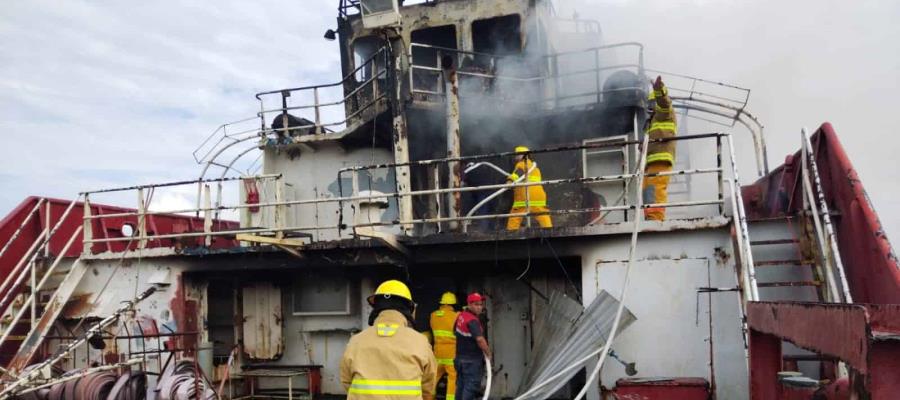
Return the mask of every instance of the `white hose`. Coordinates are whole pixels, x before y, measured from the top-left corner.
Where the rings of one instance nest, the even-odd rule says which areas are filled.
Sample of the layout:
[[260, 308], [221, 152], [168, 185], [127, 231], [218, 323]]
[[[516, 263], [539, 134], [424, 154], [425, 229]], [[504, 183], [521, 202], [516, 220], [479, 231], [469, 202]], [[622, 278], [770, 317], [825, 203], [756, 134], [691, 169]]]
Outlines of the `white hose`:
[[488, 400], [489, 395], [491, 390], [492, 378], [492, 368], [491, 363], [489, 358], [486, 354], [484, 357], [485, 362], [487, 379], [486, 380], [486, 385], [483, 396], [482, 400]]
[[[591, 374], [586, 380], [585, 384], [574, 400], [580, 400], [585, 396], [588, 389], [596, 378], [609, 352], [619, 326], [624, 309], [628, 287], [630, 279], [630, 274], [635, 257], [638, 234], [640, 230], [640, 225], [643, 219], [643, 199], [642, 194], [639, 190], [636, 201], [635, 223], [631, 238], [629, 258], [625, 273], [625, 277], [619, 300], [619, 303], [615, 319], [609, 335], [601, 352], [600, 359]], [[639, 184], [634, 186], [640, 189], [645, 167], [647, 152], [649, 135], [645, 135], [639, 164], [640, 168], [637, 178]]]
[[[584, 386], [574, 400], [581, 400], [584, 396], [599, 372], [606, 358], [619, 326], [624, 309], [625, 299], [630, 279], [630, 273], [634, 258], [636, 243], [642, 217], [643, 196], [640, 190], [641, 186], [635, 185], [638, 189], [635, 211], [635, 224], [632, 234], [629, 261], [626, 268], [625, 278], [619, 299], [619, 303], [613, 325], [607, 340], [603, 347], [599, 350], [594, 351], [542, 382], [536, 384], [523, 394], [518, 396], [513, 400], [521, 400], [532, 394], [539, 389], [555, 381], [573, 369], [579, 368], [583, 363], [600, 353], [601, 357], [592, 373], [586, 381]], [[645, 135], [639, 165], [637, 180], [642, 181], [648, 145], [649, 135]]]

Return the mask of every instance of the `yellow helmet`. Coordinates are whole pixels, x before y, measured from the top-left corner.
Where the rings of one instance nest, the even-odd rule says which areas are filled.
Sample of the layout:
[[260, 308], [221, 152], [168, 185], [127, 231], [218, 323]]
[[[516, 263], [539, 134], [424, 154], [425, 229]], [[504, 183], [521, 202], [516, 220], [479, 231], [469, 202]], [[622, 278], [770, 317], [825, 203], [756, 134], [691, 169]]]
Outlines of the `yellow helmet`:
[[529, 151], [529, 148], [525, 146], [516, 146], [514, 152], [517, 153], [524, 153]]
[[453, 305], [457, 304], [457, 299], [454, 293], [448, 291], [448, 292], [443, 293], [440, 300], [440, 304], [443, 305]]
[[371, 304], [373, 304], [375, 296], [379, 295], [388, 296], [397, 296], [405, 299], [411, 302], [413, 302], [411, 293], [408, 287], [404, 283], [397, 280], [389, 280], [380, 284], [373, 295], [369, 296], [367, 300]]

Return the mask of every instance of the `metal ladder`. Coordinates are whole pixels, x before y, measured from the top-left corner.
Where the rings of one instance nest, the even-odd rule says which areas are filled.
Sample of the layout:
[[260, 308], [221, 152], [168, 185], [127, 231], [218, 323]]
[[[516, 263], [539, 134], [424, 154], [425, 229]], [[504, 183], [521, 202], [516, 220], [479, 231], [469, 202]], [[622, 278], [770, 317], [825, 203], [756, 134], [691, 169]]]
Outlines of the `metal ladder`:
[[[0, 288], [3, 325], [0, 329], [0, 348], [15, 355], [6, 367], [10, 373], [15, 373], [23, 369], [37, 351], [86, 271], [80, 258], [75, 260], [67, 271], [60, 271], [59, 266], [65, 255], [83, 230], [83, 226], [79, 225], [67, 240], [60, 252], [54, 257], [49, 250], [51, 240], [71, 213], [78, 201], [77, 197], [69, 205], [52, 228], [47, 227], [31, 245], [29, 249], [12, 269]], [[4, 248], [5, 250], [31, 218], [30, 214]], [[44, 254], [46, 259], [38, 260], [39, 254]], [[53, 260], [47, 268], [40, 267]], [[64, 273], [64, 278], [60, 281], [58, 276]], [[42, 198], [35, 210], [43, 203]], [[55, 288], [53, 281], [59, 281]], [[41, 301], [48, 297], [46, 302]]]

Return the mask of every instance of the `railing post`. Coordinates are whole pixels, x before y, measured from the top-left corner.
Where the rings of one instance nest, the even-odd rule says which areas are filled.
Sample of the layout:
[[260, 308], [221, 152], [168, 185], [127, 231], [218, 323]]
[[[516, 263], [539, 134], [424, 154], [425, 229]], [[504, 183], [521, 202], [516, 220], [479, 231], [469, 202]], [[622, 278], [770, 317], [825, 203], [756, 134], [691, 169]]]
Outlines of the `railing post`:
[[[439, 191], [440, 187], [440, 171], [439, 164], [432, 164], [433, 169], [434, 189]], [[436, 216], [438, 219], [442, 217], [441, 197], [441, 193], [435, 193], [436, 209]], [[442, 232], [442, 226], [440, 221], [436, 222], [438, 232]], [[464, 231], [466, 223], [464, 221], [463, 225]]]
[[[371, 67], [372, 84], [373, 92], [372, 98], [373, 102], [377, 100], [378, 96], [378, 75], [377, 62], [373, 62], [377, 59], [377, 55], [373, 60]], [[377, 103], [375, 107], [377, 113]]]
[[137, 191], [138, 199], [138, 211], [137, 209], [138, 217], [138, 236], [141, 238], [138, 242], [138, 248], [143, 250], [146, 246], [147, 241], [145, 238], [147, 237], [146, 220], [146, 201], [144, 195], [144, 189], [140, 187]]
[[360, 209], [360, 200], [356, 198], [359, 196], [359, 170], [353, 170], [351, 176], [351, 195], [354, 199], [351, 204], [353, 208], [353, 229], [360, 223], [361, 210]]
[[84, 194], [83, 205], [83, 228], [82, 232], [83, 236], [83, 246], [82, 253], [88, 256], [91, 252], [93, 235], [91, 213], [91, 206], [88, 194]]
[[[37, 301], [37, 275], [36, 271], [37, 265], [37, 261], [32, 261], [30, 265], [31, 268], [30, 285], [29, 291], [31, 292], [30, 296], [36, 300], [31, 301], [30, 308], [30, 327], [33, 329], [37, 321], [36, 322], [37, 311], [36, 307]], [[49, 241], [47, 241], [46, 248], [49, 248]], [[58, 255], [60, 258], [64, 256], [63, 254]], [[11, 325], [10, 329], [13, 327]]]
[[595, 48], [594, 50], [595, 56], [594, 60], [595, 64], [596, 81], [597, 99], [597, 103], [601, 102], [602, 89], [601, 84], [600, 58], [599, 49]]
[[[51, 226], [51, 210], [52, 210], [51, 206], [52, 202], [47, 200], [46, 205], [45, 222], [45, 226], [48, 230]], [[44, 257], [50, 257], [50, 248], [49, 243], [45, 246], [44, 251]]]
[[211, 207], [212, 209], [211, 194], [211, 189], [208, 184], [204, 184], [203, 194], [204, 222], [203, 227], [205, 235], [204, 238], [204, 246], [210, 246], [211, 244], [212, 238], [210, 234], [212, 230], [212, 214]]
[[275, 195], [277, 204], [275, 207], [275, 225], [276, 229], [275, 236], [278, 239], [284, 239], [284, 231], [286, 214], [286, 205], [284, 205], [285, 197], [284, 193], [285, 185], [284, 181], [281, 177], [275, 180]]
[[719, 170], [717, 175], [718, 179], [718, 199], [720, 202], [718, 207], [720, 215], [724, 215], [724, 179], [722, 159], [722, 138], [720, 135], [716, 137], [716, 155], [717, 169]]
[[321, 134], [322, 132], [321, 120], [319, 104], [319, 100], [318, 87], [313, 87], [314, 105], [315, 119], [316, 131], [315, 129], [317, 135]]
[[[460, 106], [458, 92], [458, 77], [455, 66], [451, 65], [444, 69], [446, 106], [447, 152], [447, 158], [457, 158], [461, 156], [460, 130]], [[462, 186], [462, 173], [461, 162], [451, 160], [448, 164], [448, 188], [455, 189]], [[448, 194], [447, 209], [447, 216], [451, 218], [459, 217], [461, 209], [461, 192], [452, 192]], [[458, 221], [452, 221], [448, 224], [450, 230], [455, 231], [459, 225]]]

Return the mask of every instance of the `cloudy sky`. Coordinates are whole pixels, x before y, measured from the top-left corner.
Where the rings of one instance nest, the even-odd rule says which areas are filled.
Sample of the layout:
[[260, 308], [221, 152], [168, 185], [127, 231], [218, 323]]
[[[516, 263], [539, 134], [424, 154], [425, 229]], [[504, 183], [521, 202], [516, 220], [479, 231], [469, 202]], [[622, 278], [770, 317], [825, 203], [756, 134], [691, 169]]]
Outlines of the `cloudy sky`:
[[[195, 178], [200, 171], [191, 154], [219, 124], [252, 116], [259, 107], [252, 94], [265, 90], [338, 80], [340, 75], [335, 42], [322, 40], [322, 33], [334, 24], [336, 0], [176, 2], [11, 0], [5, 3], [0, 19], [0, 131], [6, 140], [0, 148], [0, 215], [4, 215], [29, 194], [69, 198], [86, 189]], [[881, 110], [892, 110], [900, 88], [900, 54], [896, 41], [900, 36], [900, 2], [871, 0], [863, 2], [832, 1], [616, 0], [556, 0], [561, 15], [578, 14], [601, 21], [606, 41], [642, 41], [646, 46], [646, 64], [655, 68], [734, 83], [753, 90], [749, 107], [766, 125], [770, 159], [774, 167], [799, 146], [799, 129], [804, 126], [814, 129], [823, 121], [833, 122], [892, 238], [900, 234], [900, 183], [894, 170], [900, 145], [889, 116], [880, 115]], [[176, 193], [155, 199], [178, 205], [186, 198]], [[133, 199], [110, 198], [130, 207]]]

